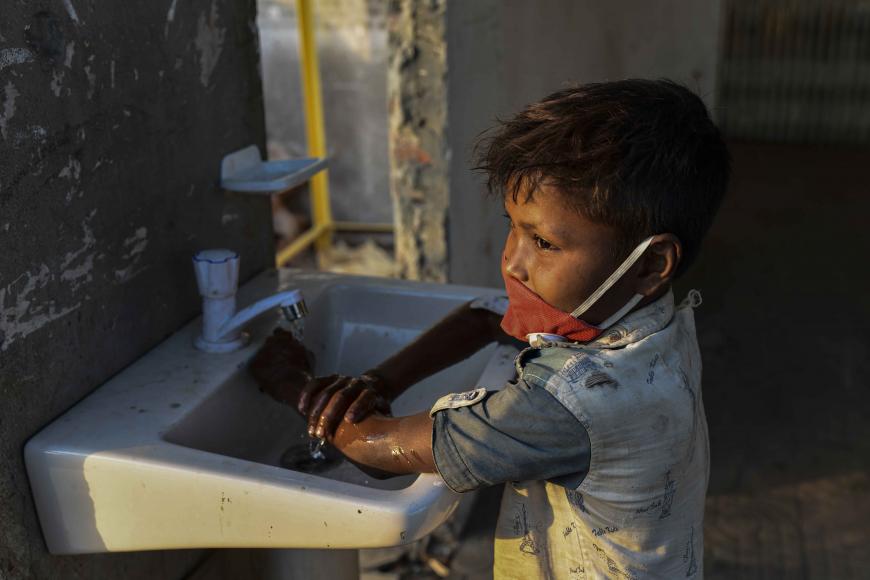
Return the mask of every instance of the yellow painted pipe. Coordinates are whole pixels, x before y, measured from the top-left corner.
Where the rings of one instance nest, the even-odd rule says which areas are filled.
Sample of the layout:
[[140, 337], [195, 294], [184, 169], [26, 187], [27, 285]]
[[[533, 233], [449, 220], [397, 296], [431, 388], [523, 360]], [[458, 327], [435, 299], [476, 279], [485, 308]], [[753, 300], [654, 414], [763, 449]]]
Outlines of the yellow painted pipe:
[[[312, 4], [311, 0], [297, 0], [297, 13], [300, 41], [300, 57], [308, 152], [310, 157], [326, 158], [327, 154], [322, 97]], [[313, 177], [310, 183], [313, 229], [317, 233], [315, 241], [318, 252], [330, 249], [333, 226], [327, 171], [321, 171]], [[295, 247], [295, 243], [288, 247]]]
[[330, 227], [323, 224], [313, 226], [276, 254], [276, 266], [281, 267], [313, 243], [322, 238]]

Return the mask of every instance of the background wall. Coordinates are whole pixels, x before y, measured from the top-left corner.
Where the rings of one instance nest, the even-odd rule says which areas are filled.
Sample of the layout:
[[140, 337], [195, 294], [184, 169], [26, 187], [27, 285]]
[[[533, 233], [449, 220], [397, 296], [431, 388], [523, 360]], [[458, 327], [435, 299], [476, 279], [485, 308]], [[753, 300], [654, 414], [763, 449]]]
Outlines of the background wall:
[[720, 1], [669, 0], [651, 3], [623, 0], [600, 2], [593, 0], [478, 0], [474, 2], [450, 0], [447, 11], [448, 103], [448, 139], [451, 152], [449, 227], [449, 279], [454, 283], [502, 286], [498, 263], [507, 227], [498, 201], [484, 199], [481, 181], [469, 171], [473, 141], [480, 132], [491, 126], [497, 116], [509, 116], [525, 105], [569, 84], [637, 77], [669, 77], [696, 90], [712, 108], [714, 104]]
[[870, 159], [869, 148], [782, 145], [730, 142], [734, 171], [729, 191], [695, 265], [676, 283], [676, 296], [683, 297], [690, 288], [700, 288], [705, 301], [695, 312], [704, 366], [704, 395], [711, 445], [711, 474], [705, 519], [707, 579], [762, 578], [864, 578], [870, 562], [866, 548], [870, 532], [870, 423], [865, 418], [870, 394], [866, 387], [870, 366], [870, 283], [863, 257], [870, 245], [866, 216], [870, 215], [866, 167]]
[[0, 389], [0, 457], [0, 579], [181, 578], [196, 566], [201, 553], [188, 551], [53, 558], [45, 550], [22, 461], [22, 445], [31, 435], [194, 316], [200, 307], [189, 260], [193, 252], [206, 247], [229, 246], [242, 252], [243, 280], [272, 264], [271, 221], [268, 199], [225, 195], [217, 186], [221, 156], [249, 144], [265, 145], [261, 82], [259, 76], [255, 1], [212, 0], [97, 3], [74, 0], [4, 0], [0, 6]]
[[721, 52], [719, 79], [720, 124], [729, 136], [746, 140], [799, 143], [870, 144], [870, 110], [867, 106], [867, 96], [870, 90], [870, 3], [866, 0], [727, 0], [722, 15]]
[[[320, 66], [327, 146], [331, 155], [329, 173], [332, 207], [335, 220], [390, 223], [392, 215], [389, 187], [387, 143], [387, 33], [385, 19], [386, 3], [381, 0], [319, 0], [314, 3], [315, 29]], [[298, 26], [294, 0], [258, 0], [264, 79], [264, 90], [269, 156], [274, 159], [306, 156], [307, 152], [300, 72]]]

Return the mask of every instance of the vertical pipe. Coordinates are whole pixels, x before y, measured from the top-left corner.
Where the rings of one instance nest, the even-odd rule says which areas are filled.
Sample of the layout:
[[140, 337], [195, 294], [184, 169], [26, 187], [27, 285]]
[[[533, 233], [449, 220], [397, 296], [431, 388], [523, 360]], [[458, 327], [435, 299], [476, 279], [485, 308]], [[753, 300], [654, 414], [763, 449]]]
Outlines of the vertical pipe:
[[[305, 113], [308, 154], [313, 157], [325, 158], [327, 154], [322, 97], [317, 50], [314, 32], [314, 17], [310, 0], [297, 0], [297, 12], [300, 40], [300, 56]], [[331, 212], [327, 171], [321, 171], [313, 177], [310, 184], [313, 228], [322, 227], [322, 233], [314, 243], [318, 253], [330, 249], [333, 223]]]

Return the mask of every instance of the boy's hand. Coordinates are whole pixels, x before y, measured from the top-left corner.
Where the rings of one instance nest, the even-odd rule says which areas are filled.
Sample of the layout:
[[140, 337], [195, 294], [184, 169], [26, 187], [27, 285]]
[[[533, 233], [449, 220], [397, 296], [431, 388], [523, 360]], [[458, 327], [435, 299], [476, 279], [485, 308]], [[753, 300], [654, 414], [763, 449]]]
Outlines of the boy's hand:
[[304, 346], [294, 338], [292, 334], [279, 328], [274, 331], [272, 336], [268, 337], [251, 362], [249, 368], [262, 390], [277, 400], [288, 404], [295, 405], [300, 391], [311, 379], [310, 366], [307, 353]]
[[304, 386], [298, 400], [298, 410], [304, 415], [308, 415], [308, 433], [314, 437], [331, 439], [340, 423], [345, 417], [352, 423], [358, 423], [373, 412], [379, 412], [386, 415], [390, 415], [390, 403], [384, 394], [386, 390], [380, 378], [371, 374], [363, 374], [358, 377], [335, 375], [313, 379]]

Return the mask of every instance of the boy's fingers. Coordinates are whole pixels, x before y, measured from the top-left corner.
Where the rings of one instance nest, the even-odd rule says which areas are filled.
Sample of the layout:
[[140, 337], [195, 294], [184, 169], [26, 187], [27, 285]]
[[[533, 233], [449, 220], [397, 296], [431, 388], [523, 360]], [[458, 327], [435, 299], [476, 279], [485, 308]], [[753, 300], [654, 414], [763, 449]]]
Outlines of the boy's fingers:
[[335, 430], [342, 420], [348, 408], [358, 397], [363, 389], [359, 386], [351, 384], [337, 392], [332, 396], [319, 417], [315, 430], [315, 436], [320, 438], [331, 437]]
[[352, 423], [357, 423], [370, 414], [376, 403], [377, 396], [372, 390], [368, 389], [360, 394], [347, 410], [346, 415]]
[[308, 413], [308, 430], [310, 435], [314, 432], [319, 418], [323, 411], [334, 394], [344, 388], [345, 384], [346, 378], [340, 377], [318, 393], [314, 400]]
[[321, 389], [335, 381], [338, 375], [330, 375], [328, 376], [315, 378], [307, 383], [303, 388], [298, 403], [298, 408], [299, 412], [306, 416], [308, 415], [307, 411], [314, 397]]
[[312, 396], [320, 387], [323, 381], [323, 378], [315, 378], [308, 382], [302, 389], [297, 404], [297, 408], [300, 413], [307, 415], [306, 411]]

